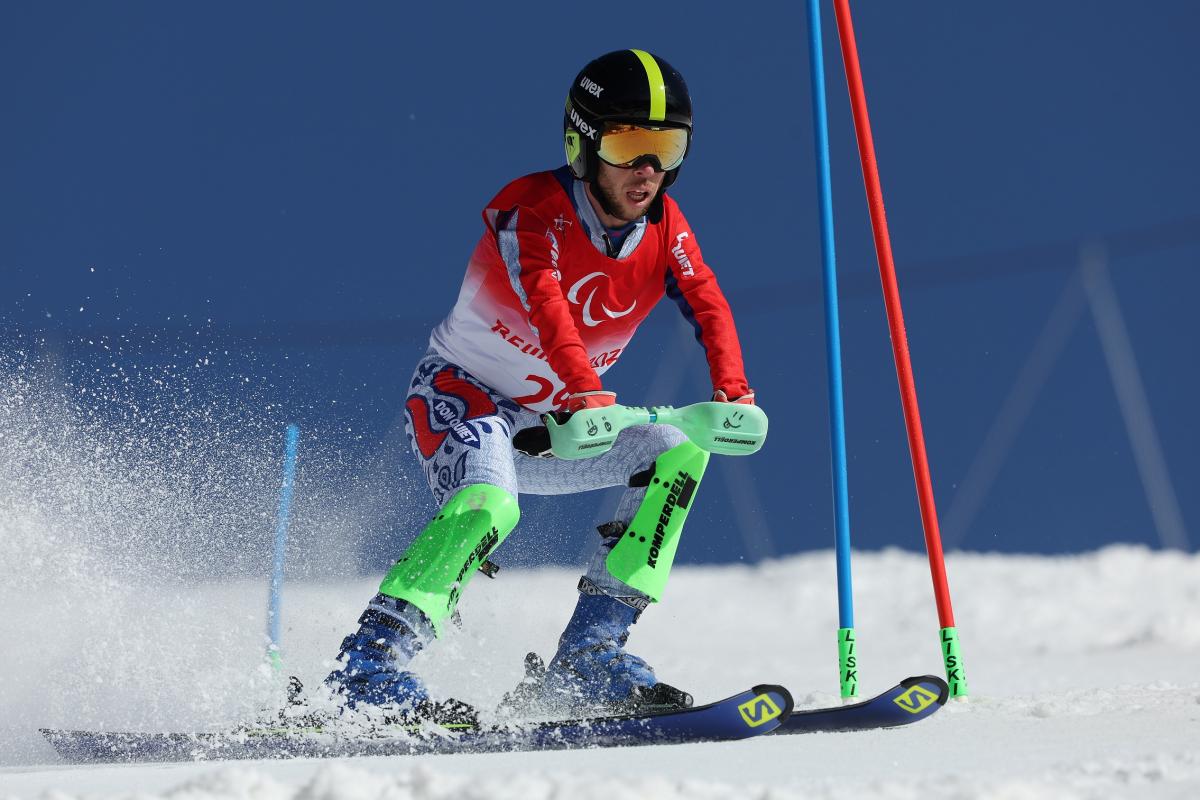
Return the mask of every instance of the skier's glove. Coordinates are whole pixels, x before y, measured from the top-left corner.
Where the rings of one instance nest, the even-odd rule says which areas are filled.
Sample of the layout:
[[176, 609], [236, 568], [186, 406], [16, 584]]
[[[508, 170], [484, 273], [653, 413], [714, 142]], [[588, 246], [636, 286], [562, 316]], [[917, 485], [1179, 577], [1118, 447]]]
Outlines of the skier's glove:
[[712, 400], [716, 402], [725, 402], [738, 404], [755, 405], [755, 394], [753, 390], [749, 390], [748, 393], [736, 398], [729, 398], [724, 390], [718, 388], [714, 393]]
[[613, 406], [616, 402], [616, 394], [610, 391], [598, 390], [574, 393], [570, 395], [567, 400], [566, 407], [569, 413], [586, 409]]
[[[551, 416], [558, 425], [566, 424], [574, 412], [590, 408], [599, 408], [614, 405], [616, 396], [614, 392], [606, 391], [589, 391], [570, 395], [566, 404], [568, 410], [551, 412], [547, 416]], [[515, 450], [534, 457], [554, 458], [548, 429], [544, 424], [523, 429], [514, 435], [512, 443]]]

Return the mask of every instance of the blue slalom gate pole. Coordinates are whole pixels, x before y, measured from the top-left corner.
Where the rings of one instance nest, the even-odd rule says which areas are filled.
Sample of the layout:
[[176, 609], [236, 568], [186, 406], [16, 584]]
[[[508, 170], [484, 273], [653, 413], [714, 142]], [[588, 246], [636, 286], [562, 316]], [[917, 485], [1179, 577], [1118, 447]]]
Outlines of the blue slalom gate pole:
[[295, 480], [295, 471], [299, 434], [298, 425], [292, 424], [287, 427], [282, 483], [277, 511], [273, 553], [273, 565], [268, 604], [268, 658], [273, 668], [278, 672], [282, 667], [280, 652], [281, 627], [280, 605], [287, 537]]
[[814, 136], [817, 166], [827, 353], [828, 391], [830, 418], [839, 618], [839, 673], [841, 696], [847, 698], [858, 697], [857, 653], [854, 627], [847, 467], [840, 335], [828, 128], [819, 0], [807, 0]]

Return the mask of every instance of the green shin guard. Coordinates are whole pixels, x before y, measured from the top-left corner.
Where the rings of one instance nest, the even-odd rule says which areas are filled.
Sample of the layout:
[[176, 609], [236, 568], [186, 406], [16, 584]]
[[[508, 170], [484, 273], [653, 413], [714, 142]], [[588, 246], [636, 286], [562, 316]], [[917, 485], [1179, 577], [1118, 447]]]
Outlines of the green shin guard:
[[688, 441], [669, 450], [656, 458], [653, 477], [645, 497], [628, 528], [607, 557], [606, 566], [612, 576], [649, 596], [653, 602], [658, 602], [666, 583], [677, 549], [679, 536], [691, 505], [694, 493], [708, 463], [709, 453]]
[[428, 617], [437, 635], [441, 635], [444, 623], [452, 614], [465, 587], [488, 555], [507, 537], [519, 520], [518, 501], [505, 490], [488, 484], [475, 484], [462, 489], [449, 500], [435, 518], [430, 521], [383, 580], [379, 592], [411, 603]]

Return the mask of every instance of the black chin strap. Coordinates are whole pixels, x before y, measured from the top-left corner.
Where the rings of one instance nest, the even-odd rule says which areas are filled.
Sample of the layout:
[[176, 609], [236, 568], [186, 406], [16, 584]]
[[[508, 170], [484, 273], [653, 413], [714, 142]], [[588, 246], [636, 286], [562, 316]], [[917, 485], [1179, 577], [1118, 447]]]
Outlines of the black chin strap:
[[647, 214], [647, 219], [650, 224], [658, 224], [662, 219], [664, 211], [663, 206], [663, 197], [665, 193], [665, 185], [660, 188], [648, 209]]
[[659, 190], [649, 208], [647, 214], [648, 221], [652, 224], [656, 224], [661, 221], [664, 213], [663, 204], [663, 198], [666, 192], [667, 188], [673, 184], [677, 178], [680, 167], [674, 169], [666, 172], [662, 183]]

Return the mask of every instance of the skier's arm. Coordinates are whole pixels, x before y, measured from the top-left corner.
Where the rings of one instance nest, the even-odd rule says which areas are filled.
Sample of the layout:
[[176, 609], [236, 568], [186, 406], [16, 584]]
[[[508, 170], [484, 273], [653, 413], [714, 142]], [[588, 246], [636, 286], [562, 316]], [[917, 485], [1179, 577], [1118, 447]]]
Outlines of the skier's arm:
[[588, 405], [595, 403], [598, 396], [590, 393], [602, 392], [601, 381], [591, 365], [587, 351], [571, 317], [569, 305], [563, 294], [556, 263], [560, 244], [555, 238], [553, 230], [528, 209], [519, 207], [497, 219], [497, 243], [513, 289], [520, 300], [549, 363], [570, 394], [593, 398]]
[[705, 348], [715, 399], [739, 402], [753, 402], [753, 394], [746, 380], [740, 343], [731, 311], [712, 271], [704, 262], [691, 231], [685, 225], [675, 229], [668, 243], [666, 282], [666, 294], [676, 302], [684, 316], [695, 328], [697, 338]]

